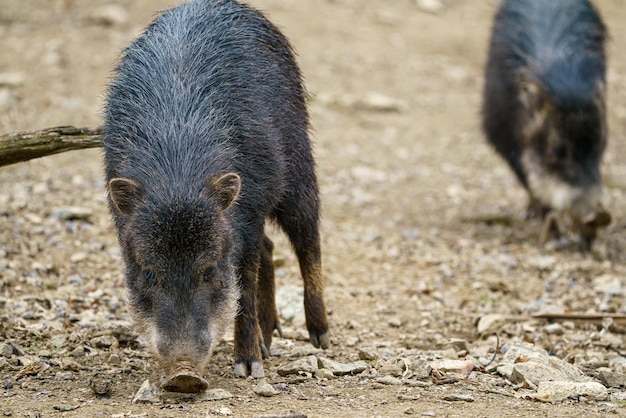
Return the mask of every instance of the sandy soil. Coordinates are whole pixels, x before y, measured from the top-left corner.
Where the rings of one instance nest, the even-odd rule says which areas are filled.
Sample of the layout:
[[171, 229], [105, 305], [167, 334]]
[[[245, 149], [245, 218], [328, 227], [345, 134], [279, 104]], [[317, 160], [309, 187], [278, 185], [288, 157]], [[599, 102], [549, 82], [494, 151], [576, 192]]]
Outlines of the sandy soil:
[[[539, 225], [522, 219], [527, 198], [504, 163], [489, 150], [479, 129], [479, 105], [488, 33], [496, 2], [447, 0], [439, 13], [427, 13], [411, 0], [258, 0], [250, 1], [281, 27], [295, 46], [311, 97], [310, 107], [324, 207], [323, 235], [327, 304], [331, 312], [332, 347], [322, 355], [344, 362], [356, 361], [362, 348], [393, 359], [405, 352], [433, 352], [437, 344], [454, 337], [470, 342], [470, 355], [489, 357], [496, 345], [495, 337], [477, 335], [476, 320], [487, 314], [501, 314], [507, 320], [498, 327], [501, 347], [527, 340], [581, 366], [607, 361], [626, 350], [624, 329], [617, 324], [564, 323], [562, 336], [547, 333], [544, 322], [526, 317], [537, 312], [599, 312], [624, 314], [626, 177], [624, 134], [626, 130], [626, 57], [620, 53], [626, 44], [626, 11], [621, 0], [596, 0], [611, 33], [608, 92], [610, 139], [603, 167], [613, 224], [601, 235], [592, 253], [584, 256], [569, 248], [538, 246]], [[557, 404], [538, 403], [522, 399], [525, 392], [496, 375], [477, 371], [468, 380], [446, 385], [389, 386], [376, 383], [370, 374], [325, 380], [307, 377], [280, 377], [275, 371], [296, 349], [309, 347], [298, 339], [276, 338], [275, 356], [265, 362], [271, 384], [285, 383], [288, 390], [268, 399], [253, 394], [254, 381], [232, 378], [232, 339], [220, 345], [206, 375], [212, 387], [227, 389], [235, 398], [208, 403], [189, 396], [173, 397], [155, 405], [130, 404], [143, 379], [158, 380], [158, 371], [139, 338], [124, 339], [110, 329], [128, 318], [122, 302], [123, 278], [119, 249], [104, 201], [104, 187], [100, 151], [94, 150], [66, 153], [0, 169], [0, 335], [3, 342], [14, 341], [24, 352], [14, 349], [0, 365], [4, 386], [0, 411], [6, 416], [218, 416], [229, 411], [235, 416], [302, 413], [311, 416], [396, 416], [407, 414], [447, 417], [502, 416], [587, 416], [626, 415], [623, 392], [611, 389], [612, 403], [581, 399]], [[118, 53], [150, 21], [155, 11], [170, 6], [172, 0], [28, 0], [0, 0], [0, 74], [14, 75], [0, 82], [0, 133], [62, 125], [97, 126], [105, 87]], [[300, 286], [296, 261], [284, 238], [275, 230], [278, 286]], [[90, 213], [81, 219], [67, 219], [57, 208], [69, 206], [85, 207]], [[443, 401], [448, 393], [471, 393], [474, 403]], [[295, 335], [304, 328], [298, 318], [284, 324]], [[112, 346], [94, 341], [95, 336], [116, 335]], [[108, 384], [106, 396], [98, 396], [92, 388], [100, 382]]]

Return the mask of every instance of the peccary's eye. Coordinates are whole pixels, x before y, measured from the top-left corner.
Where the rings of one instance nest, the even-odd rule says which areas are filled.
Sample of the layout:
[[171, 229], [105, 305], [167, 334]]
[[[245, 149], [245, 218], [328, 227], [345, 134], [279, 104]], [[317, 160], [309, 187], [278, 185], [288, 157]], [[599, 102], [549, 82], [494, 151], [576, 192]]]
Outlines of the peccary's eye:
[[558, 145], [552, 149], [552, 156], [557, 160], [561, 161], [566, 159], [567, 157], [567, 151], [566, 147], [562, 145]]
[[157, 282], [157, 278], [154, 272], [150, 270], [146, 269], [141, 272], [143, 284], [149, 287], [153, 287], [156, 286]]
[[212, 267], [207, 268], [204, 273], [203, 279], [205, 282], [209, 282], [213, 280], [216, 275], [217, 271], [216, 267], [214, 266], [210, 266]]

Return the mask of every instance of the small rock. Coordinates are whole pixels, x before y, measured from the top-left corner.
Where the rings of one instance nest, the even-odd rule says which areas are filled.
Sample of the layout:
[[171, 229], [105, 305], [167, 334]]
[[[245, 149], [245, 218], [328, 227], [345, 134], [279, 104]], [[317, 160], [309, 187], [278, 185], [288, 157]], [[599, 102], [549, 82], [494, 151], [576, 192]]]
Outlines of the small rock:
[[612, 388], [626, 387], [626, 374], [602, 370], [598, 375], [598, 379], [602, 382], [604, 386]]
[[66, 221], [75, 220], [88, 221], [94, 212], [89, 208], [82, 207], [76, 206], [65, 206], [63, 207], [56, 207], [51, 210], [50, 215], [55, 218]]
[[374, 382], [379, 383], [385, 385], [402, 385], [402, 381], [399, 379], [392, 376], [382, 376], [384, 377], [377, 378]]
[[559, 381], [584, 382], [590, 380], [577, 367], [569, 363], [554, 356], [549, 356], [546, 351], [531, 344], [523, 343], [519, 343], [514, 345], [508, 350], [503, 359], [504, 363], [512, 364], [512, 370], [509, 378], [511, 382], [535, 389], [543, 381]]
[[464, 351], [469, 352], [469, 347], [467, 341], [462, 339], [452, 338], [452, 339], [442, 342], [436, 344], [435, 348], [438, 350], [443, 350], [452, 349], [456, 352]]
[[24, 76], [20, 73], [0, 73], [0, 86], [15, 87], [22, 85], [24, 81]]
[[431, 374], [432, 370], [431, 364], [425, 359], [418, 358], [418, 359], [411, 361], [410, 365], [411, 375], [412, 378], [423, 380], [429, 378]]
[[132, 403], [155, 403], [159, 402], [158, 396], [161, 390], [155, 385], [150, 383], [148, 379], [146, 379], [141, 386], [133, 398]]
[[549, 401], [561, 401], [571, 397], [578, 397], [583, 396], [592, 398], [598, 400], [606, 400], [608, 397], [608, 391], [602, 384], [595, 382], [582, 382], [560, 381], [544, 381], [539, 383], [537, 391], [537, 396], [544, 397]]
[[624, 294], [625, 284], [622, 283], [622, 279], [619, 277], [604, 274], [593, 279], [593, 288], [596, 292], [608, 295], [615, 296], [620, 296]]
[[334, 373], [332, 371], [325, 368], [320, 368], [322, 369], [318, 369], [315, 373], [315, 376], [321, 379], [331, 379], [335, 377]]
[[440, 371], [445, 372], [457, 373], [463, 375], [468, 376], [472, 371], [474, 367], [474, 363], [471, 359], [463, 360], [459, 360], [443, 359], [431, 362], [431, 367]]
[[114, 366], [118, 366], [121, 365], [121, 360], [120, 356], [116, 353], [114, 353], [110, 355], [107, 361], [108, 361], [108, 363]]
[[79, 408], [79, 406], [60, 405], [54, 405], [53, 408], [54, 410], [62, 412], [67, 412], [75, 410]]
[[443, 4], [441, 0], [417, 0], [416, 3], [418, 8], [423, 11], [429, 13], [436, 13], [440, 12], [443, 8]]
[[344, 375], [355, 374], [360, 373], [367, 369], [367, 364], [363, 361], [359, 361], [352, 363], [340, 363], [336, 361], [322, 357], [320, 356], [318, 360], [322, 367], [328, 369], [333, 372], [334, 375], [339, 376]]
[[73, 254], [70, 256], [70, 262], [74, 263], [78, 263], [85, 260], [86, 259], [88, 255], [86, 253], [82, 252], [78, 252]]
[[114, 348], [119, 346], [119, 343], [116, 338], [111, 335], [100, 335], [102, 336], [92, 338], [90, 341], [93, 346], [97, 348], [109, 348], [113, 347]]
[[391, 359], [393, 360], [383, 361], [379, 362], [376, 367], [379, 373], [383, 375], [398, 376], [402, 376], [405, 371], [406, 363], [403, 364], [399, 359]]
[[67, 342], [67, 335], [63, 334], [58, 334], [50, 338], [49, 342], [51, 347], [60, 348], [64, 347]]
[[219, 407], [217, 407], [212, 409], [211, 412], [213, 414], [224, 416], [229, 416], [233, 415], [233, 413], [231, 409], [227, 407], [223, 406]]
[[235, 397], [231, 393], [223, 389], [216, 388], [214, 389], [210, 389], [203, 392], [196, 396], [196, 400], [207, 400], [212, 401], [228, 399]]
[[389, 326], [393, 328], [400, 328], [402, 325], [402, 321], [401, 319], [396, 317], [397, 318], [393, 318], [388, 321]]
[[60, 371], [55, 374], [55, 380], [60, 381], [73, 380], [74, 376], [74, 374], [70, 371]]
[[408, 408], [403, 411], [404, 413], [404, 414], [408, 415], [412, 415], [416, 413], [415, 409], [412, 407], [410, 407]]
[[378, 356], [376, 352], [372, 350], [364, 348], [359, 348], [358, 351], [358, 355], [360, 360], [365, 360], [370, 361], [375, 360], [379, 357]]
[[375, 92], [370, 92], [365, 95], [365, 97], [356, 101], [355, 106], [358, 109], [386, 112], [397, 112], [406, 108], [406, 104], [404, 101], [394, 98]]
[[507, 323], [506, 319], [503, 315], [497, 314], [487, 314], [482, 316], [479, 320], [477, 324], [477, 330], [479, 335], [487, 335], [491, 334], [499, 329]]
[[511, 376], [513, 372], [514, 366], [513, 364], [502, 364], [504, 365], [499, 365], [497, 368], [497, 372], [502, 376], [509, 380], [511, 380]]
[[97, 395], [102, 396], [108, 395], [110, 391], [112, 383], [112, 380], [107, 378], [93, 378], [88, 381], [89, 386], [93, 392]]
[[305, 358], [283, 364], [277, 368], [277, 373], [281, 376], [286, 376], [294, 374], [307, 373], [313, 374], [317, 371], [318, 367], [318, 359], [314, 356], [310, 356]]
[[119, 346], [119, 342], [115, 337], [108, 335], [104, 335], [95, 337], [90, 340], [91, 344], [96, 348], [115, 348]]
[[320, 349], [314, 347], [310, 345], [306, 345], [308, 346], [304, 346], [294, 347], [289, 353], [289, 357], [306, 357], [314, 355], [320, 352]]
[[451, 394], [443, 397], [443, 400], [450, 401], [457, 401], [474, 402], [474, 399], [472, 395], [468, 394]]
[[555, 335], [559, 336], [564, 334], [564, 329], [562, 325], [558, 323], [552, 323], [554, 324], [549, 324], [545, 326], [544, 325], [544, 330], [547, 334], [551, 335]]
[[260, 396], [267, 397], [271, 397], [278, 394], [279, 392], [270, 384], [266, 381], [262, 380], [253, 389], [254, 393]]
[[357, 337], [348, 337], [346, 340], [346, 346], [350, 347], [354, 347], [355, 346], [359, 343], [360, 339]]
[[11, 345], [9, 344], [4, 343], [0, 343], [0, 356], [7, 357], [5, 358], [10, 358], [13, 354], [13, 349]]
[[436, 413], [432, 411], [425, 411], [422, 413], [422, 417], [423, 416], [435, 417], [436, 415]]

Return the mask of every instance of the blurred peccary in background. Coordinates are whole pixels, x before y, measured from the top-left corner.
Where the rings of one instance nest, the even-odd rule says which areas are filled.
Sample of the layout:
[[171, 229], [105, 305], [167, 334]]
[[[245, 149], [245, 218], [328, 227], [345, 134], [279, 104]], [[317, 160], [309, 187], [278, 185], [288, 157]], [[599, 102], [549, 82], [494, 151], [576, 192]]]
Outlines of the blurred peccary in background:
[[605, 92], [606, 59], [605, 54], [606, 29], [597, 11], [587, 0], [504, 0], [495, 18], [486, 68], [482, 113], [484, 133], [494, 148], [509, 164], [529, 195], [528, 216], [539, 216], [545, 219], [542, 235], [542, 242], [552, 235], [561, 235], [565, 220], [580, 236], [580, 249], [590, 249], [598, 229], [610, 224], [611, 216], [602, 204], [603, 189], [600, 168], [601, 159], [607, 143]]

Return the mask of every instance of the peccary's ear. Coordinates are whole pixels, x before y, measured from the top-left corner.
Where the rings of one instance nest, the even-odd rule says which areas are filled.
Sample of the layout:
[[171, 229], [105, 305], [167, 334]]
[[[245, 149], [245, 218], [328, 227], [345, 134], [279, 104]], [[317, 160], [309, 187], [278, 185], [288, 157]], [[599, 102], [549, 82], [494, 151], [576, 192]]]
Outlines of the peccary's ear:
[[142, 193], [140, 185], [136, 181], [126, 178], [114, 178], [109, 181], [109, 195], [114, 205], [118, 211], [124, 214], [130, 214], [134, 208]]
[[211, 181], [212, 191], [218, 198], [225, 209], [231, 206], [235, 201], [239, 195], [241, 188], [241, 179], [239, 175], [233, 172], [214, 177]]

